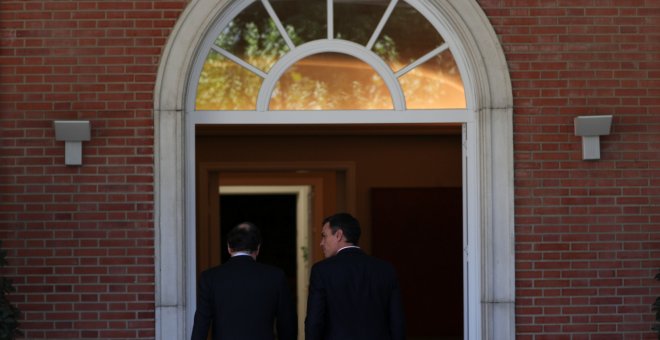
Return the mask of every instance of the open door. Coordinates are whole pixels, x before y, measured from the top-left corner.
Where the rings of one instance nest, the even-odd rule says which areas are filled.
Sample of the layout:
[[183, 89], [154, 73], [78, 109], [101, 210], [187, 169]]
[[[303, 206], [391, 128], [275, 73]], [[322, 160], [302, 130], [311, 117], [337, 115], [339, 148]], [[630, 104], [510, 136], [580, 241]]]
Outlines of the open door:
[[[263, 246], [257, 261], [276, 266], [283, 269], [289, 279], [291, 287], [295, 287], [295, 293], [298, 317], [299, 334], [304, 334], [304, 318], [306, 314], [307, 283], [311, 266], [310, 256], [311, 242], [310, 236], [311, 226], [312, 186], [219, 186], [220, 204], [220, 234], [224, 237], [233, 226], [246, 220], [253, 222], [261, 229], [263, 238]], [[214, 243], [214, 252], [219, 252], [223, 263], [227, 259], [226, 252], [226, 242]]]
[[227, 253], [225, 235], [232, 227], [241, 222], [248, 221], [255, 223], [262, 230], [263, 246], [257, 261], [282, 268], [287, 275], [291, 287], [296, 298], [300, 339], [304, 339], [304, 320], [306, 313], [306, 304], [309, 273], [312, 264], [322, 259], [323, 254], [317, 242], [320, 238], [321, 224], [324, 217], [335, 212], [337, 205], [337, 171], [310, 171], [297, 173], [290, 171], [239, 171], [211, 166], [202, 173], [198, 194], [197, 263], [197, 273], [226, 261]]
[[[286, 169], [274, 171], [257, 171], [245, 170], [224, 164], [208, 164], [200, 168], [197, 196], [197, 253], [196, 270], [198, 274], [208, 268], [221, 264], [220, 240], [222, 239], [220, 232], [220, 197], [219, 190], [220, 186], [307, 186], [311, 187], [310, 216], [310, 232], [309, 237], [313, 240], [320, 240], [321, 224], [324, 217], [336, 211], [338, 204], [343, 201], [337, 198], [337, 171], [320, 170], [316, 171], [296, 172]], [[309, 251], [311, 263], [324, 259], [322, 251], [316, 242], [312, 242]], [[258, 167], [268, 169], [268, 165], [257, 164]]]

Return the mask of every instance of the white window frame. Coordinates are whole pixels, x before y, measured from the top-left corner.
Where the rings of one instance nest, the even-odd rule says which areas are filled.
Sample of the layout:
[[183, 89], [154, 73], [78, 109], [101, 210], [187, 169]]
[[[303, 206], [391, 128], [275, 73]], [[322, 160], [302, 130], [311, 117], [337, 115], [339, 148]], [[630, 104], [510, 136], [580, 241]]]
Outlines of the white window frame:
[[[514, 300], [513, 195], [512, 94], [504, 56], [494, 31], [475, 0], [448, 1], [442, 0], [408, 1], [433, 24], [447, 42], [461, 71], [468, 105], [466, 110], [406, 110], [393, 93], [395, 110], [351, 111], [267, 111], [267, 94], [259, 95], [258, 110], [234, 112], [193, 111], [194, 93], [190, 80], [200, 73], [199, 51], [207, 51], [209, 36], [218, 35], [213, 30], [224, 25], [218, 23], [230, 19], [253, 1], [247, 0], [193, 0], [182, 14], [167, 44], [159, 69], [155, 92], [156, 165], [155, 229], [156, 237], [156, 339], [189, 339], [195, 305], [195, 268], [194, 131], [197, 124], [251, 124], [458, 123], [464, 127], [464, 166], [465, 214], [466, 293], [465, 339], [515, 339]], [[311, 47], [354, 55], [357, 47], [342, 43], [336, 44], [328, 41], [324, 44], [313, 45], [275, 66], [277, 72], [283, 72], [288, 64], [313, 53]], [[332, 34], [330, 24], [328, 34]]]

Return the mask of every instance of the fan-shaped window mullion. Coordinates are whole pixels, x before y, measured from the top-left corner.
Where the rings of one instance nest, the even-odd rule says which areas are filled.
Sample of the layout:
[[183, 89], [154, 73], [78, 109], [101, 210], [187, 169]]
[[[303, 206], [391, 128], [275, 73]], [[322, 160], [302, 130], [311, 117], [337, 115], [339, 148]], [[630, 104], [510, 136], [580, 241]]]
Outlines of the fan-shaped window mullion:
[[271, 19], [273, 20], [281, 35], [288, 45], [289, 49], [294, 49], [295, 46], [292, 40], [279, 18], [268, 0], [262, 0], [262, 2]]
[[[199, 75], [189, 88], [198, 95], [192, 111], [200, 110], [224, 112], [252, 107], [258, 112], [270, 111], [270, 101], [283, 75], [293, 79], [297, 76], [295, 71], [286, 72], [298, 62], [313, 55], [325, 53], [344, 54], [354, 58], [356, 65], [344, 62], [343, 68], [367, 64], [375, 70], [374, 82], [362, 81], [364, 73], [356, 73], [356, 78], [334, 76], [342, 69], [320, 66], [323, 70], [314, 74], [326, 72], [328, 78], [317, 77], [316, 83], [305, 79], [305, 88], [312, 89], [314, 85], [336, 89], [355, 87], [354, 93], [371, 94], [380, 82], [385, 84], [391, 97], [392, 105], [358, 105], [353, 109], [360, 110], [382, 109], [390, 106], [396, 111], [427, 109], [465, 109], [467, 105], [461, 77], [447, 42], [419, 11], [409, 1], [395, 0], [379, 0], [366, 3], [335, 3], [331, 0], [317, 1], [316, 13], [328, 11], [327, 15], [315, 15], [318, 28], [327, 28], [326, 37], [305, 42], [309, 37], [303, 37], [309, 26], [295, 26], [303, 21], [310, 25], [309, 11], [302, 12], [283, 1], [272, 0], [234, 1], [228, 8], [233, 15], [222, 20], [211, 30], [204, 43], [208, 52], [204, 61], [201, 55], [192, 72]], [[302, 93], [302, 97], [309, 98], [313, 102], [323, 102], [313, 96], [326, 90], [321, 87], [321, 91]], [[247, 71], [223, 75], [221, 69], [234, 70], [238, 67]], [[337, 106], [317, 107], [313, 110], [335, 110]], [[256, 83], [248, 72], [264, 81]], [[342, 96], [341, 91], [328, 96]], [[244, 98], [234, 98], [238, 95], [248, 95]], [[284, 104], [277, 107], [297, 107]], [[410, 19], [417, 23], [411, 28]], [[299, 107], [316, 107], [312, 104]], [[379, 100], [387, 100], [378, 95]]]
[[279, 79], [290, 67], [303, 58], [316, 54], [328, 52], [346, 54], [354, 57], [370, 65], [383, 80], [390, 92], [392, 99], [394, 110], [401, 111], [405, 110], [405, 101], [402, 90], [397, 80], [388, 65], [384, 63], [382, 59], [372, 52], [368, 51], [362, 46], [348, 41], [340, 40], [319, 40], [304, 44], [287, 54], [273, 66], [267, 77], [264, 81], [258, 95], [257, 104], [257, 111], [268, 111], [272, 93]]

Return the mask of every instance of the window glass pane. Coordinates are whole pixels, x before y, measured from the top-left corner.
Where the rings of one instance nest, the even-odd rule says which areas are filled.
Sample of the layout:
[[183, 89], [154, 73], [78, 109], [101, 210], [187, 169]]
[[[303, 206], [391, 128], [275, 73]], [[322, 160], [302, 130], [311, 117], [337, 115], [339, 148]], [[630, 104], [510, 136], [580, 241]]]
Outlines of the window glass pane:
[[198, 83], [196, 101], [196, 110], [256, 110], [256, 101], [259, 89], [262, 83], [262, 78], [249, 71], [237, 64], [217, 53], [212, 51], [210, 52], [205, 61]]
[[270, 3], [280, 20], [291, 36], [292, 40], [296, 46], [314, 40], [327, 38], [327, 4], [326, 0], [271, 0]]
[[260, 2], [255, 2], [244, 10], [228, 24], [214, 42], [217, 46], [235, 55], [263, 71], [267, 72], [280, 57], [288, 52], [289, 48], [281, 35], [274, 22], [270, 17]]
[[389, 91], [384, 82], [371, 66], [350, 56], [336, 53], [322, 53], [301, 60], [284, 73], [278, 82], [271, 97], [270, 110], [340, 110], [363, 109], [394, 109]]
[[363, 45], [366, 45], [374, 32], [390, 1], [388, 0], [365, 0], [363, 1], [343, 2], [335, 1], [333, 6], [334, 10], [334, 28], [335, 38], [347, 40]]
[[[290, 50], [261, 1], [255, 1], [230, 22], [215, 40], [215, 45], [205, 61], [198, 85], [196, 103], [196, 110], [254, 110], [263, 79], [249, 70], [223, 56], [216, 49], [223, 49], [265, 73]], [[300, 61], [284, 74], [273, 90], [269, 110], [328, 110], [393, 109], [392, 99], [384, 82], [371, 66], [353, 57], [336, 53], [322, 53]], [[432, 25], [415, 9], [404, 1], [398, 1], [372, 49], [396, 72], [444, 44], [444, 40]], [[448, 49], [399, 77], [408, 109], [466, 108], [466, 103], [462, 81], [455, 61]], [[270, 3], [296, 46], [309, 41], [326, 38], [327, 31], [326, 0], [271, 0]], [[368, 42], [391, 0], [362, 0], [358, 1], [334, 1], [335, 38], [349, 40], [364, 45]]]
[[434, 58], [419, 66], [399, 78], [406, 100], [406, 105], [408, 109], [426, 109], [449, 108], [466, 108], [466, 102], [464, 90], [459, 72], [454, 59], [450, 51], [446, 50]]
[[385, 61], [390, 65], [395, 72], [423, 56], [444, 43], [444, 40], [433, 26], [415, 9], [403, 1], [399, 1], [382, 31], [377, 42], [373, 48], [374, 52], [384, 57]]

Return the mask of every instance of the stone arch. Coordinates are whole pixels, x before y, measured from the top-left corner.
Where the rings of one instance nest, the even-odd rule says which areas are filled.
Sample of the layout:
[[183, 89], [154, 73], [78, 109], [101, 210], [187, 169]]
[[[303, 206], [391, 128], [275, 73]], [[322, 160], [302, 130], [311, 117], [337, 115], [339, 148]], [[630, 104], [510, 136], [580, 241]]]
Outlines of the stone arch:
[[[469, 339], [515, 339], [514, 302], [515, 297], [513, 181], [512, 92], [505, 57], [494, 30], [476, 0], [454, 1], [433, 0], [421, 1], [411, 0], [417, 7], [426, 7], [431, 14], [442, 36], [453, 44], [455, 56], [462, 70], [468, 101], [468, 108], [476, 117], [475, 136], [467, 136], [476, 162], [472, 176], [475, 180], [476, 194], [469, 198], [476, 209], [470, 213], [470, 218], [475, 218], [478, 228], [475, 240], [480, 253], [469, 256], [478, 267], [477, 275], [471, 279], [478, 289], [480, 309], [473, 315], [478, 321], [476, 334], [470, 334]], [[195, 272], [188, 265], [186, 249], [189, 245], [185, 224], [187, 212], [192, 212], [186, 200], [185, 145], [185, 103], [188, 78], [199, 44], [208, 30], [222, 12], [239, 10], [240, 1], [220, 0], [192, 0], [180, 17], [167, 43], [159, 66], [154, 96], [155, 149], [155, 202], [154, 211], [155, 227], [156, 297], [156, 339], [182, 339], [188, 337], [187, 331], [190, 327], [187, 307], [193, 296], [187, 278]]]

